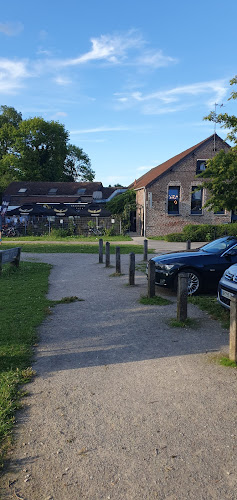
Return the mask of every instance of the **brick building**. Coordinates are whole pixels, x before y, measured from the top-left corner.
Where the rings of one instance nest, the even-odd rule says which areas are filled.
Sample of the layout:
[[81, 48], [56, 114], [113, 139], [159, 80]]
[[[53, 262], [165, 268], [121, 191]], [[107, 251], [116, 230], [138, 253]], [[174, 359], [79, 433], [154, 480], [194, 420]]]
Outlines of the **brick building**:
[[211, 212], [203, 208], [208, 196], [207, 190], [202, 187], [202, 180], [195, 176], [205, 168], [206, 161], [211, 158], [222, 149], [227, 151], [230, 146], [217, 135], [215, 134], [206, 139], [149, 171], [128, 187], [133, 188], [136, 192], [137, 209], [136, 220], [137, 232], [147, 237], [152, 236], [163, 235], [176, 232], [181, 232], [184, 226], [188, 224], [216, 224], [231, 222], [231, 216], [230, 212], [224, 211], [216, 213]]

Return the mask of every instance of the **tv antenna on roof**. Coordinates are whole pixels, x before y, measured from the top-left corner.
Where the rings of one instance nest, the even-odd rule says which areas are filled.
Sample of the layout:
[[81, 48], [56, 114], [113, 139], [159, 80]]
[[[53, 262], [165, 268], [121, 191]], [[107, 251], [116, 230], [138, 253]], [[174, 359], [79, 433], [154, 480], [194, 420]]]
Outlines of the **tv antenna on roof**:
[[217, 106], [222, 107], [223, 107], [223, 103], [221, 104], [215, 103], [214, 121], [214, 146], [213, 150], [216, 151], [216, 129], [217, 117], [216, 110]]

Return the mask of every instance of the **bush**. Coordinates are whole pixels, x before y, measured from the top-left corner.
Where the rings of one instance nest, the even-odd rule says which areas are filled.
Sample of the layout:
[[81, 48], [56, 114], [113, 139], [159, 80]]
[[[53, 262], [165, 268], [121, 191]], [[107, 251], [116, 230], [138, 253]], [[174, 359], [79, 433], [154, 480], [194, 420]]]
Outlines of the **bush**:
[[195, 225], [189, 224], [185, 226], [182, 233], [171, 233], [163, 237], [165, 240], [171, 242], [184, 242], [188, 240], [194, 242], [207, 241], [207, 242], [226, 235], [233, 236], [237, 236], [237, 223], [232, 223], [228, 224], [221, 224], [217, 225], [205, 224]]
[[205, 224], [195, 225], [189, 224], [185, 226], [182, 233], [172, 233], [165, 236], [165, 240], [171, 242], [184, 242], [188, 240], [193, 241], [191, 242], [207, 241], [207, 242], [226, 235], [233, 236], [237, 236], [237, 223], [233, 223], [229, 224], [225, 224], [215, 225]]

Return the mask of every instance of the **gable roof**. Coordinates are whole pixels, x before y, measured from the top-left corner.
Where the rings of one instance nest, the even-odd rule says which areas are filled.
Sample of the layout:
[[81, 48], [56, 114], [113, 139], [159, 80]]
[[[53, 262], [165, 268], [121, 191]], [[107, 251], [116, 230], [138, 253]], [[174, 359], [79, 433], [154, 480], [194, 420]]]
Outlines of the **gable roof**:
[[5, 191], [5, 194], [13, 195], [24, 194], [24, 192], [19, 190], [25, 189], [25, 194], [33, 196], [38, 195], [48, 195], [50, 190], [52, 195], [73, 196], [79, 197], [81, 192], [77, 192], [82, 189], [86, 195], [92, 195], [94, 191], [102, 191], [103, 187], [101, 182], [39, 182], [21, 181], [19, 182], [15, 181], [8, 185]]
[[[194, 146], [175, 156], [161, 164], [153, 168], [130, 185], [129, 188], [137, 190], [142, 188], [147, 187], [151, 184], [164, 173], [177, 164], [182, 160], [201, 146], [209, 141], [214, 139], [214, 133], [210, 136]], [[225, 145], [229, 146], [227, 143], [216, 134], [216, 138], [220, 139]]]

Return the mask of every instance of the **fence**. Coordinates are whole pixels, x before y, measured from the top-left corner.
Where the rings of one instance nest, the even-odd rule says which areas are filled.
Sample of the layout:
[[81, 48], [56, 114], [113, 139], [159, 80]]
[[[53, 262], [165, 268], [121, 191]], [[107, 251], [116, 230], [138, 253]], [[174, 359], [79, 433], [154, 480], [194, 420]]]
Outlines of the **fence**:
[[102, 218], [96, 217], [95, 218], [87, 217], [79, 218], [81, 217], [55, 217], [33, 216], [22, 222], [16, 220], [7, 224], [3, 224], [3, 236], [32, 236], [49, 235], [51, 232], [56, 230], [61, 236], [92, 236], [96, 235], [97, 236], [102, 235], [108, 231], [115, 235], [120, 234], [120, 221], [115, 219], [113, 223], [111, 221], [111, 217]]

